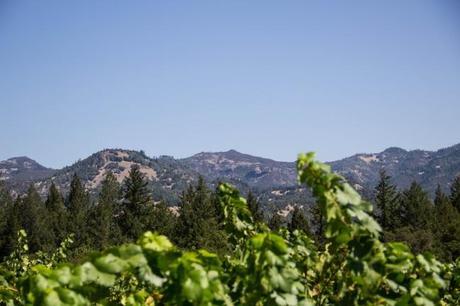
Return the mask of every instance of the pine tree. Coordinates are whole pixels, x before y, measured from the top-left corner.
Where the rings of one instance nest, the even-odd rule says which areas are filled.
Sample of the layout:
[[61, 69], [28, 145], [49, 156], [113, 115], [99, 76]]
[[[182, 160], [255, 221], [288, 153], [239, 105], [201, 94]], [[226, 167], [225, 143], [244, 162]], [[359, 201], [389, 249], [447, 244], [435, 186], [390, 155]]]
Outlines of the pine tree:
[[152, 204], [151, 194], [147, 187], [148, 183], [145, 179], [137, 164], [130, 169], [129, 175], [124, 182], [124, 192], [122, 210], [119, 216], [119, 224], [123, 235], [129, 240], [136, 240], [145, 230], [147, 221], [146, 216]]
[[27, 232], [28, 236], [29, 247], [31, 252], [44, 251], [48, 251], [54, 248], [54, 243], [53, 234], [47, 220], [45, 207], [40, 197], [33, 184], [31, 184], [24, 198], [21, 199], [20, 204], [20, 212], [19, 219], [21, 228]]
[[147, 230], [153, 231], [171, 238], [173, 237], [175, 227], [176, 223], [176, 217], [173, 213], [168, 207], [164, 201], [161, 201], [152, 207], [151, 212], [148, 215], [149, 219], [147, 225]]
[[440, 185], [438, 183], [435, 193], [434, 205], [437, 210], [438, 212], [439, 210], [437, 209], [448, 204], [452, 204], [449, 201], [449, 199], [444, 193], [442, 190]]
[[425, 229], [429, 228], [433, 223], [432, 216], [433, 206], [430, 201], [428, 195], [417, 182], [414, 181], [409, 188], [402, 193], [401, 198], [400, 208], [401, 212], [401, 221], [403, 226], [408, 225], [416, 228]]
[[326, 221], [322, 211], [321, 210], [320, 205], [316, 204], [311, 207], [312, 222], [316, 229], [314, 233], [316, 237], [317, 241], [323, 241]]
[[268, 223], [269, 228], [273, 231], [275, 231], [284, 226], [284, 221], [283, 217], [276, 212], [276, 213], [273, 214]]
[[17, 239], [17, 232], [22, 229], [21, 220], [21, 216], [22, 210], [21, 203], [22, 199], [18, 196], [14, 201], [10, 202], [10, 203], [6, 209], [6, 225], [2, 236], [4, 240], [4, 247], [1, 249], [2, 257], [9, 255], [12, 252], [16, 245]]
[[435, 222], [434, 215], [434, 208], [427, 194], [418, 183], [414, 181], [408, 189], [402, 192], [400, 197], [399, 214], [401, 216], [400, 221], [400, 226], [397, 228], [385, 233], [385, 241], [402, 241], [407, 243], [415, 253], [421, 253], [427, 251], [431, 252], [436, 251], [436, 238], [434, 232], [434, 226]]
[[202, 177], [200, 177], [196, 187], [190, 186], [182, 196], [179, 208], [179, 215], [174, 236], [177, 244], [181, 247], [194, 250], [202, 248], [221, 253], [227, 249], [226, 236], [218, 222], [219, 218], [219, 211], [213, 198]]
[[9, 210], [13, 203], [13, 200], [3, 180], [0, 180], [0, 259], [8, 254], [6, 251], [9, 242], [9, 238], [8, 234], [9, 230], [8, 228]]
[[390, 231], [398, 227], [399, 223], [398, 207], [399, 201], [399, 195], [396, 186], [391, 183], [391, 177], [386, 174], [385, 170], [382, 169], [379, 174], [380, 175], [380, 179], [378, 184], [375, 188], [376, 219], [385, 231]]
[[263, 212], [261, 210], [259, 201], [257, 199], [251, 191], [250, 190], [247, 196], [247, 204], [250, 211], [252, 215], [254, 222], [263, 222], [264, 220]]
[[453, 206], [460, 212], [460, 176], [457, 176], [452, 183], [451, 188], [450, 200]]
[[53, 236], [53, 243], [55, 247], [59, 246], [59, 245], [67, 235], [67, 230], [68, 226], [65, 224], [68, 220], [67, 212], [64, 204], [64, 200], [61, 194], [53, 182], [50, 187], [47, 198], [45, 202], [45, 206], [48, 225]]
[[439, 256], [446, 260], [450, 261], [454, 260], [460, 256], [460, 214], [451, 203], [449, 199], [442, 191], [440, 186], [438, 185], [435, 195], [435, 200], [434, 200], [436, 215], [435, 213], [436, 221], [435, 231], [439, 244], [436, 249]]
[[291, 219], [288, 225], [288, 227], [289, 231], [294, 232], [292, 231], [298, 230], [302, 231], [309, 236], [311, 235], [308, 221], [306, 217], [302, 211], [299, 207], [295, 207], [294, 211], [293, 211]]
[[6, 208], [12, 201], [12, 199], [10, 193], [5, 184], [4, 181], [0, 180], [0, 207], [2, 214]]
[[70, 190], [68, 196], [66, 200], [66, 205], [68, 209], [68, 222], [69, 232], [74, 233], [75, 235], [75, 241], [74, 248], [83, 247], [88, 241], [88, 215], [90, 207], [90, 202], [89, 195], [84, 188], [79, 177], [74, 173], [70, 186]]
[[97, 249], [102, 249], [107, 247], [112, 244], [117, 244], [121, 242], [121, 233], [115, 218], [116, 207], [119, 205], [120, 195], [120, 186], [112, 172], [107, 172], [106, 176], [102, 183], [101, 190], [99, 194], [97, 205], [96, 205], [91, 209], [89, 217], [89, 228], [91, 239], [91, 245]]

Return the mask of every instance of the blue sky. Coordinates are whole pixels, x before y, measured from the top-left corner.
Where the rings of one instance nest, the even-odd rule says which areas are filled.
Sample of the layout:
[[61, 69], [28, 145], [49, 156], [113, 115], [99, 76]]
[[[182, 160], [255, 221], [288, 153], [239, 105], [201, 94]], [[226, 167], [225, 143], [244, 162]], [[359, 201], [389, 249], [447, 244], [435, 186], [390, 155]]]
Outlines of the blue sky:
[[389, 146], [408, 148], [436, 149], [460, 142], [460, 6], [458, 1], [221, 1], [26, 1], [0, 0], [0, 159], [25, 154], [48, 166], [61, 167], [103, 148], [116, 147], [145, 150], [147, 154], [155, 156], [164, 154], [183, 157], [202, 151], [221, 151], [231, 149], [281, 160], [294, 160], [298, 152], [314, 150], [322, 160], [338, 159], [354, 153], [379, 151]]

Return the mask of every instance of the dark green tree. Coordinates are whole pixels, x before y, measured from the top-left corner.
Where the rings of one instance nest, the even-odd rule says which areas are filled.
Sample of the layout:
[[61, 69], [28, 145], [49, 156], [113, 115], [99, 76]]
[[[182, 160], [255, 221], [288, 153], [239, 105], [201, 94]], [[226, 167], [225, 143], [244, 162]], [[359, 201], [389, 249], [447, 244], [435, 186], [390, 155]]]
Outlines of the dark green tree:
[[174, 233], [175, 226], [177, 221], [177, 217], [174, 214], [169, 208], [164, 201], [160, 201], [159, 203], [155, 204], [152, 208], [150, 213], [148, 214], [147, 229], [148, 230], [167, 236], [171, 238], [173, 237]]
[[68, 227], [69, 232], [75, 234], [75, 241], [74, 248], [82, 247], [88, 243], [88, 218], [90, 206], [90, 200], [89, 195], [85, 189], [79, 177], [74, 173], [70, 186], [70, 190], [68, 196], [66, 200], [66, 205], [68, 209]]
[[452, 205], [460, 212], [460, 176], [457, 176], [452, 183], [450, 191], [450, 200]]
[[400, 206], [401, 222], [403, 226], [408, 225], [416, 228], [425, 229], [429, 229], [433, 222], [433, 206], [430, 200], [428, 195], [417, 182], [414, 181], [409, 188], [402, 193]]
[[396, 186], [391, 183], [391, 177], [382, 169], [379, 174], [380, 178], [379, 182], [375, 188], [375, 211], [376, 219], [385, 231], [389, 231], [393, 230], [399, 226], [400, 220], [398, 212], [399, 200], [399, 195]]
[[146, 220], [148, 213], [150, 210], [152, 203], [151, 193], [148, 188], [148, 182], [145, 178], [138, 165], [134, 165], [130, 170], [129, 175], [125, 180], [123, 189], [123, 204], [121, 208], [121, 212], [118, 217], [120, 228], [124, 236], [130, 241], [135, 240], [145, 231], [146, 225], [148, 220]]
[[255, 222], [263, 222], [264, 220], [264, 216], [262, 211], [260, 207], [260, 204], [255, 195], [250, 191], [249, 191], [247, 195], [247, 204], [250, 211]]
[[276, 212], [275, 212], [269, 220], [268, 225], [271, 230], [275, 231], [285, 225], [285, 221], [284, 219], [281, 215]]
[[312, 217], [312, 222], [315, 227], [316, 231], [315, 229], [314, 233], [318, 242], [324, 241], [323, 240], [326, 221], [322, 211], [318, 204], [314, 204], [310, 209]]
[[28, 236], [29, 248], [31, 252], [44, 251], [51, 251], [54, 247], [54, 240], [53, 233], [48, 223], [47, 212], [39, 194], [38, 193], [33, 184], [31, 184], [25, 196], [19, 201], [19, 219], [21, 228], [27, 232]]
[[7, 207], [12, 203], [12, 198], [8, 189], [7, 188], [5, 183], [3, 182], [5, 181], [0, 180], [0, 213], [2, 217], [2, 219], [0, 221], [0, 225], [4, 223], [1, 222], [5, 221], [5, 215]]
[[385, 236], [386, 241], [392, 241], [403, 242], [407, 244], [411, 249], [414, 253], [418, 254], [422, 253], [427, 252], [435, 253], [437, 248], [436, 238], [434, 234], [430, 229], [418, 228], [411, 226], [403, 226], [398, 228], [391, 232], [387, 232]]
[[117, 244], [121, 242], [121, 233], [115, 218], [115, 213], [120, 200], [120, 186], [112, 172], [108, 171], [101, 185], [101, 190], [98, 197], [97, 205], [94, 205], [91, 209], [89, 217], [89, 227], [91, 243], [92, 247], [99, 249], [103, 249], [112, 244]]
[[0, 180], [0, 259], [7, 255], [9, 250], [7, 250], [10, 238], [11, 238], [8, 233], [10, 232], [9, 226], [11, 226], [8, 221], [10, 217], [9, 214], [11, 209], [13, 205], [13, 200], [3, 180]]
[[53, 243], [56, 248], [62, 241], [66, 237], [68, 225], [66, 224], [69, 220], [66, 209], [64, 204], [64, 200], [61, 194], [53, 182], [49, 189], [47, 198], [45, 202], [46, 216], [48, 225], [53, 236]]
[[188, 249], [194, 250], [203, 248], [220, 253], [224, 252], [227, 248], [227, 243], [226, 236], [218, 221], [219, 219], [219, 211], [215, 201], [213, 201], [213, 197], [202, 177], [200, 177], [196, 187], [191, 186], [183, 193], [179, 207], [179, 215], [175, 232], [174, 238], [179, 246]]
[[16, 245], [17, 241], [17, 234], [20, 229], [22, 229], [21, 218], [22, 200], [20, 197], [16, 197], [16, 199], [12, 202], [10, 204], [7, 208], [6, 213], [6, 224], [4, 232], [2, 234], [3, 238], [5, 240], [5, 244], [1, 251], [3, 257], [10, 254], [14, 249]]
[[435, 209], [436, 208], [437, 213], [439, 208], [443, 206], [446, 206], [447, 204], [451, 204], [449, 199], [444, 193], [442, 190], [440, 185], [438, 184], [435, 192], [434, 205]]
[[296, 206], [292, 214], [292, 216], [290, 222], [288, 223], [288, 227], [289, 231], [294, 232], [292, 231], [298, 230], [302, 231], [306, 234], [310, 236], [311, 234], [309, 224], [307, 219], [305, 215], [300, 208]]
[[435, 252], [444, 259], [450, 261], [454, 260], [460, 256], [460, 214], [451, 203], [449, 199], [442, 191], [440, 186], [438, 185], [435, 195], [434, 205], [435, 207], [435, 216], [436, 220], [435, 225], [435, 233], [438, 240], [438, 245]]
[[408, 189], [402, 192], [400, 199], [400, 204], [399, 213], [401, 217], [400, 222], [400, 227], [385, 233], [385, 241], [401, 241], [407, 243], [415, 253], [422, 253], [427, 251], [434, 252], [436, 251], [436, 238], [434, 232], [435, 217], [434, 216], [434, 208], [427, 193], [422, 188], [419, 184], [414, 181]]

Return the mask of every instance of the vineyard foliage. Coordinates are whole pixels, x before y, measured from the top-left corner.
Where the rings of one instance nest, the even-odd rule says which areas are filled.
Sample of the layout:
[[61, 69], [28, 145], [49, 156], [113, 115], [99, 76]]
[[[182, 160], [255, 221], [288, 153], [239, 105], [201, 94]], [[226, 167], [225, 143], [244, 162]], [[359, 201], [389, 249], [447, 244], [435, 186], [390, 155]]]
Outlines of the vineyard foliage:
[[460, 305], [460, 262], [443, 264], [429, 254], [414, 255], [406, 245], [401, 243], [384, 243], [380, 241], [381, 230], [379, 225], [371, 216], [371, 206], [340, 176], [331, 172], [330, 167], [314, 160], [314, 154], [300, 154], [297, 164], [299, 182], [311, 188], [326, 222], [324, 243], [317, 244], [303, 232], [283, 229], [273, 232], [264, 223], [254, 223], [246, 202], [232, 186], [223, 183], [219, 186], [218, 197], [226, 231], [233, 251], [222, 257], [204, 250], [184, 251], [174, 246], [166, 237], [150, 232], [144, 233], [137, 242], [107, 249], [101, 253], [94, 254], [81, 264], [64, 263], [66, 250], [73, 237], [68, 238], [54, 254], [30, 259], [27, 254], [26, 235], [20, 231], [18, 247], [3, 265], [0, 280], [0, 302], [8, 305], [251, 305]]

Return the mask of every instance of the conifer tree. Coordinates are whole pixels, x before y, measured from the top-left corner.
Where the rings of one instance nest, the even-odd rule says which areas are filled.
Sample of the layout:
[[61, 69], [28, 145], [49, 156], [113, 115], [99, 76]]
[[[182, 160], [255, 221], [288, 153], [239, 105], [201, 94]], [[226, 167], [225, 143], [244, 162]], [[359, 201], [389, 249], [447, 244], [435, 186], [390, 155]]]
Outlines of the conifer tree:
[[67, 233], [66, 231], [68, 227], [66, 224], [68, 220], [67, 212], [64, 204], [64, 200], [61, 194], [53, 182], [50, 187], [47, 198], [45, 202], [46, 215], [47, 219], [48, 225], [53, 236], [53, 243], [56, 248], [62, 241], [66, 237]]
[[182, 196], [179, 208], [179, 215], [175, 232], [175, 238], [178, 245], [184, 248], [194, 250], [203, 248], [217, 252], [221, 252], [225, 251], [227, 247], [226, 236], [218, 222], [219, 216], [218, 208], [216, 207], [216, 203], [213, 199], [210, 191], [207, 187], [202, 177], [200, 177], [196, 187], [190, 186]]
[[2, 213], [5, 213], [5, 211], [8, 206], [12, 201], [12, 199], [8, 189], [7, 188], [4, 182], [5, 181], [0, 180], [0, 208]]
[[417, 182], [414, 181], [409, 188], [402, 193], [401, 198], [401, 206], [400, 208], [401, 212], [402, 224], [422, 229], [428, 229], [432, 224], [432, 215], [433, 207], [431, 203], [428, 195]]
[[4, 247], [0, 250], [2, 254], [2, 257], [8, 255], [12, 252], [16, 245], [17, 236], [17, 232], [22, 228], [20, 216], [21, 216], [21, 203], [22, 199], [20, 197], [16, 197], [16, 199], [10, 203], [6, 209], [6, 225], [3, 233], [2, 234], [4, 241]]
[[300, 208], [296, 206], [292, 214], [292, 216], [288, 226], [289, 231], [294, 232], [292, 231], [298, 230], [302, 231], [306, 234], [310, 236], [311, 235], [308, 221], [306, 217]]
[[254, 194], [250, 191], [249, 192], [247, 196], [247, 204], [250, 211], [255, 222], [263, 222], [264, 220], [263, 212], [261, 210], [259, 201], [257, 199]]
[[402, 241], [407, 243], [415, 253], [421, 253], [427, 251], [431, 252], [436, 251], [436, 238], [434, 232], [434, 208], [427, 194], [418, 183], [414, 181], [408, 189], [402, 192], [400, 199], [399, 214], [401, 217], [400, 222], [400, 226], [390, 232], [385, 232], [385, 241]]
[[318, 241], [322, 241], [324, 237], [323, 236], [325, 228], [325, 219], [321, 210], [318, 204], [316, 204], [311, 207], [312, 221], [313, 225], [317, 228], [314, 232], [315, 235]]
[[101, 185], [101, 191], [100, 191], [97, 203], [91, 210], [89, 218], [89, 229], [91, 236], [91, 245], [97, 249], [102, 249], [107, 247], [112, 244], [116, 244], [120, 243], [121, 235], [118, 225], [115, 219], [116, 208], [119, 204], [120, 196], [120, 186], [112, 172], [108, 171]]
[[271, 230], [274, 231], [278, 230], [280, 228], [284, 225], [284, 220], [281, 215], [279, 215], [276, 211], [269, 220], [268, 225]]
[[7, 255], [6, 250], [9, 240], [8, 232], [9, 232], [8, 226], [9, 212], [10, 208], [12, 205], [13, 201], [9, 192], [3, 180], [0, 180], [0, 259]]
[[[437, 208], [447, 205], [447, 204], [451, 204], [449, 199], [444, 193], [441, 188], [442, 187], [438, 184], [435, 192], [434, 207]], [[436, 211], [438, 211], [437, 209]]]
[[154, 205], [151, 210], [151, 213], [148, 214], [147, 230], [149, 230], [172, 238], [174, 233], [174, 229], [176, 224], [176, 217], [173, 213], [168, 207], [164, 201], [160, 201], [160, 202]]
[[90, 207], [90, 202], [89, 195], [84, 188], [79, 177], [74, 173], [70, 186], [70, 190], [68, 196], [66, 200], [66, 204], [68, 209], [68, 221], [69, 231], [75, 234], [75, 247], [80, 247], [86, 244], [88, 240], [88, 215]]
[[452, 205], [460, 212], [460, 176], [457, 176], [452, 183], [451, 188], [450, 200]]
[[440, 186], [438, 185], [435, 195], [435, 199], [434, 201], [436, 214], [435, 215], [436, 219], [435, 232], [438, 240], [437, 253], [444, 259], [449, 261], [454, 260], [460, 256], [460, 214], [454, 207], [447, 196], [442, 191]]
[[19, 219], [21, 228], [27, 232], [28, 236], [29, 247], [31, 252], [44, 251], [49, 251], [54, 247], [53, 234], [49, 226], [44, 205], [38, 193], [33, 184], [31, 184], [24, 198], [21, 199], [20, 204], [20, 212]]
[[123, 204], [121, 208], [121, 213], [119, 216], [119, 224], [123, 235], [129, 240], [136, 240], [144, 231], [147, 223], [146, 216], [152, 204], [151, 194], [148, 188], [148, 183], [137, 164], [130, 169], [129, 175], [124, 182], [124, 189]]
[[394, 230], [399, 224], [398, 206], [399, 202], [399, 195], [396, 186], [391, 183], [391, 177], [387, 175], [385, 170], [382, 169], [379, 174], [380, 175], [380, 179], [378, 184], [375, 188], [376, 219], [385, 231], [389, 231]]

